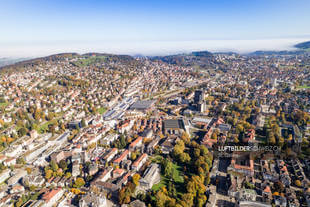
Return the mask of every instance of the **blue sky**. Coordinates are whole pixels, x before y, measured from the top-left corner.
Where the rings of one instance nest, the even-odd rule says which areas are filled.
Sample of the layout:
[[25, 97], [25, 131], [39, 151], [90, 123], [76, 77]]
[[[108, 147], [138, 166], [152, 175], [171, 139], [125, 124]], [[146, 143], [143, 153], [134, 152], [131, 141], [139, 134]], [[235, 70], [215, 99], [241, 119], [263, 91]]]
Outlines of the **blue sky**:
[[57, 0], [0, 0], [0, 56], [37, 56], [69, 51], [84, 52], [92, 51], [134, 54], [138, 53], [151, 54], [161, 54], [185, 51], [190, 49], [229, 50], [243, 51], [261, 49], [265, 43], [267, 50], [274, 43], [274, 47], [286, 47], [290, 44], [300, 41], [310, 39], [310, 29], [309, 25], [310, 17], [310, 0], [206, 0], [202, 1], [196, 0], [148, 0], [133, 0], [129, 1], [117, 0], [106, 1], [102, 0], [67, 0], [63, 1]]

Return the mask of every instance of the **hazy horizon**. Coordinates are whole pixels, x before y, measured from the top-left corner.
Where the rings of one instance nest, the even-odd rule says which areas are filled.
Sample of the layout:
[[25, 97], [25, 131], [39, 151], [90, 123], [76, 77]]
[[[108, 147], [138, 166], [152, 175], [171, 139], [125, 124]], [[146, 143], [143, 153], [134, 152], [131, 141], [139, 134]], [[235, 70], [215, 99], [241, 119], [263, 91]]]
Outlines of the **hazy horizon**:
[[62, 1], [58, 0], [48, 1], [24, 0], [3, 0], [1, 4], [0, 22], [1, 26], [0, 51], [0, 57], [36, 57], [65, 52], [101, 52], [133, 55], [137, 54], [150, 55], [163, 55], [187, 52], [194, 50], [225, 51], [231, 51], [244, 53], [259, 50], [290, 50], [295, 43], [310, 40], [310, 27], [307, 27], [310, 17], [309, 11], [310, 1], [306, 0], [295, 1], [291, 0], [237, 0], [233, 1], [227, 0], [218, 1], [206, 0], [189, 1], [181, 0], [168, 0], [147, 1], [137, 0], [127, 1], [123, 0], [113, 1], [91, 0], [87, 1], [75, 0]]
[[[22, 44], [15, 43], [14, 46], [7, 47], [3, 46], [0, 49], [0, 58], [30, 58], [46, 56], [54, 54], [71, 52], [81, 54], [90, 52], [107, 53], [117, 54], [138, 55], [152, 56], [161, 55], [167, 55], [185, 53], [196, 51], [225, 52], [234, 52], [242, 54], [253, 52], [261, 50], [266, 51], [275, 50], [273, 51], [294, 50], [294, 45], [301, 42], [309, 41], [310, 37], [308, 38], [288, 38], [270, 39], [248, 40], [204, 40], [182, 41], [123, 41], [115, 43], [115, 41], [106, 42], [102, 41], [76, 42], [63, 42], [61, 41], [52, 43]], [[122, 47], [118, 46], [121, 43]]]

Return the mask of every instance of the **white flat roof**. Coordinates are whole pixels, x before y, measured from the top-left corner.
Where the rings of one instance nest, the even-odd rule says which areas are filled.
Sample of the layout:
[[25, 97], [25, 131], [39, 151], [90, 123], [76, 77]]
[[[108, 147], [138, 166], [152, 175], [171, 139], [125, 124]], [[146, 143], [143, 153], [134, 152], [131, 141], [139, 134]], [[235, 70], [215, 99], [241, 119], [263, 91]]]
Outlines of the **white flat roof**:
[[198, 117], [194, 117], [193, 122], [200, 122], [208, 124], [211, 122], [212, 118], [208, 118]]

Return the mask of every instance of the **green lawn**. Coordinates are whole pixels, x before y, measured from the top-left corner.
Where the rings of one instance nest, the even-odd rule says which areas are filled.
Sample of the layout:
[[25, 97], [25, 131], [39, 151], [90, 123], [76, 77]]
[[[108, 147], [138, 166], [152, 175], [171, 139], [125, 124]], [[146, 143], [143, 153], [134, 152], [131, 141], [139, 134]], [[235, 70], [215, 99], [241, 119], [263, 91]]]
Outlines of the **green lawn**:
[[18, 131], [21, 127], [16, 125], [15, 129], [16, 131], [17, 133]]
[[0, 103], [0, 109], [1, 107], [5, 107], [9, 104], [6, 102], [2, 102], [4, 103]]
[[38, 132], [41, 134], [45, 132], [47, 129], [48, 131], [48, 125], [52, 122], [47, 122], [39, 126]]
[[161, 179], [160, 183], [156, 184], [152, 186], [152, 190], [156, 192], [157, 191], [161, 189], [163, 187], [167, 185], [166, 181], [167, 183], [167, 181], [165, 177], [161, 175]]
[[[176, 188], [181, 187], [184, 182], [184, 179], [182, 173], [182, 167], [177, 165], [178, 164], [173, 163], [173, 175], [172, 175], [174, 183], [175, 183], [176, 187]], [[153, 185], [152, 189], [153, 191], [157, 191], [163, 187], [166, 186], [166, 189], [169, 181], [165, 176], [161, 175], [161, 179], [160, 183]], [[180, 190], [182, 191], [181, 188]], [[179, 190], [178, 191], [179, 193]]]
[[160, 164], [163, 158], [163, 157], [159, 155], [154, 155], [156, 156], [152, 156], [150, 159], [151, 161], [156, 163]]
[[108, 109], [104, 107], [102, 107], [98, 109], [98, 111], [101, 115], [102, 114]]
[[173, 178], [174, 182], [181, 183], [185, 182], [184, 181], [182, 170], [182, 167], [177, 165], [178, 164], [173, 163], [174, 172], [173, 174]]
[[57, 119], [52, 119], [54, 120], [48, 121], [45, 123], [39, 126], [38, 131], [39, 134], [41, 134], [48, 130], [48, 125], [50, 125], [52, 123], [57, 122]]
[[104, 56], [93, 56], [89, 57], [85, 58], [87, 59], [82, 59], [74, 62], [72, 63], [78, 66], [88, 66], [92, 65], [96, 63], [99, 63], [105, 60], [107, 58]]
[[310, 85], [300, 85], [302, 86], [298, 86], [297, 89], [310, 89]]
[[49, 124], [57, 122], [62, 116], [63, 116], [64, 112], [58, 112], [60, 113], [56, 113], [54, 119], [51, 120], [46, 122], [47, 123], [41, 124], [39, 125], [38, 129], [38, 133], [42, 134], [44, 131], [42, 130], [48, 130], [48, 126]]

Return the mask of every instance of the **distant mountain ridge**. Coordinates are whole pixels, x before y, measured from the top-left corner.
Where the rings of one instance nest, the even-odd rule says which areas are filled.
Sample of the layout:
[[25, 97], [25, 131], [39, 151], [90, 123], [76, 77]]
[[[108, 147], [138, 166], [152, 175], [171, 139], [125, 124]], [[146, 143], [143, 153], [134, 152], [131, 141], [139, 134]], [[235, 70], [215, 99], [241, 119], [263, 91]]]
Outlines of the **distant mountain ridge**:
[[24, 61], [32, 58], [0, 58], [0, 67], [7, 66], [5, 65], [9, 65], [22, 61]]
[[262, 51], [257, 51], [249, 53], [247, 54], [250, 55], [254, 56], [261, 55], [299, 55], [306, 54], [310, 52], [310, 41], [305, 41], [307, 42], [302, 42], [294, 45], [292, 46], [296, 49], [295, 50], [291, 50], [275, 51], [266, 51], [260, 50]]
[[76, 53], [59, 53], [61, 54], [56, 54], [44, 57], [40, 57], [32, 59], [28, 59], [10, 64], [8, 65], [0, 66], [0, 70], [4, 70], [17, 69], [23, 68], [32, 65], [38, 65], [40, 62], [45, 61], [55, 61], [69, 57], [75, 55], [79, 55]]
[[310, 41], [306, 41], [306, 42], [299, 43], [293, 46], [295, 47], [295, 48], [307, 50], [308, 49], [310, 49]]
[[213, 54], [211, 52], [207, 51], [195, 51], [191, 53], [193, 56], [202, 57], [213, 57]]
[[194, 51], [190, 53], [179, 54], [164, 56], [158, 56], [150, 57], [151, 60], [156, 61], [161, 61], [170, 64], [182, 66], [187, 67], [192, 67], [198, 69], [205, 69], [210, 68], [215, 64], [216, 60], [215, 56], [211, 52], [207, 51]]
[[[80, 54], [76, 53], [61, 53], [48, 56], [31, 59], [27, 58], [12, 59], [8, 58], [0, 58], [0, 69], [11, 69], [22, 68], [26, 67], [30, 65], [36, 65], [44, 61], [52, 61], [64, 60], [65, 58], [80, 57], [98, 57], [98, 61], [96, 58], [94, 61], [86, 62], [86, 64], [76, 64], [76, 66], [91, 66], [96, 64], [96, 62], [101, 61], [121, 62], [123, 64], [128, 64], [132, 66], [139, 64], [139, 62], [136, 58], [146, 57], [146, 56], [139, 54], [134, 56], [126, 55], [120, 55], [104, 53], [98, 53], [95, 52], [91, 53]], [[209, 68], [220, 62], [216, 61], [215, 56], [219, 54], [236, 55], [240, 55], [239, 53], [233, 52], [214, 52], [214, 53], [204, 50], [202, 51], [195, 51], [188, 53], [179, 54], [162, 56], [151, 56], [147, 58], [153, 61], [161, 61], [170, 64], [193, 67], [199, 69]], [[297, 50], [271, 51], [257, 51], [245, 54], [246, 55], [252, 56], [269, 55], [267, 56], [276, 55], [301, 55], [310, 53], [310, 41], [306, 41], [293, 45]]]
[[[128, 66], [129, 67], [137, 67], [141, 66], [141, 62], [137, 60], [133, 57], [128, 55], [118, 55], [102, 53], [88, 53], [84, 54], [72, 53], [59, 53], [61, 54], [56, 54], [44, 57], [34, 58], [35, 59], [26, 60], [11, 64], [10, 65], [0, 66], [0, 70], [3, 71], [22, 70], [27, 67], [30, 66], [34, 66], [38, 65], [47, 61], [53, 62], [62, 61], [68, 59], [70, 62], [72, 64], [79, 67], [89, 67], [96, 66], [97, 63], [108, 63], [106, 64], [114, 63], [118, 62], [117, 63]], [[74, 59], [77, 58], [76, 60]]]
[[257, 51], [249, 53], [246, 55], [252, 56], [269, 55], [301, 55], [306, 53], [306, 51], [302, 50], [293, 50], [291, 51], [286, 50], [282, 51]]

